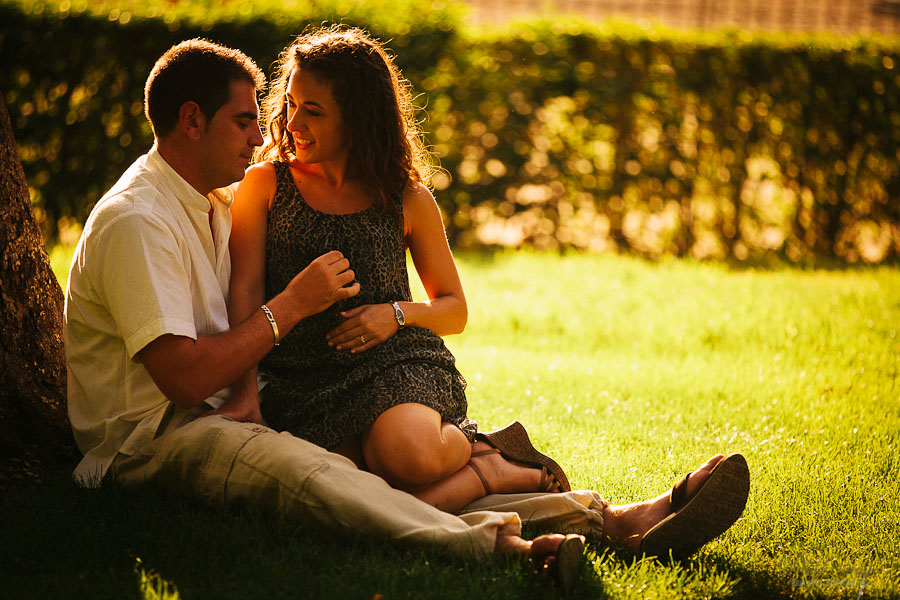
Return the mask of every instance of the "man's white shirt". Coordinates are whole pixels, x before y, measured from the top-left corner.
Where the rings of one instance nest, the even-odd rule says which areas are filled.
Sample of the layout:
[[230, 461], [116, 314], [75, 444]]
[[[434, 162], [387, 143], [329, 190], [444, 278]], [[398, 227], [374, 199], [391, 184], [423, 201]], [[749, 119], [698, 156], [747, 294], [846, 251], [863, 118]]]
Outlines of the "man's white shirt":
[[[73, 258], [66, 291], [64, 336], [68, 370], [68, 412], [76, 440], [85, 457], [75, 469], [75, 478], [86, 485], [97, 485], [119, 452], [130, 456], [153, 438], [170, 403], [155, 384], [135, 355], [151, 342], [166, 333], [193, 338], [220, 333], [229, 329], [226, 305], [230, 273], [228, 244], [231, 227], [231, 190], [216, 190], [208, 198], [200, 194], [168, 165], [155, 146], [133, 164], [95, 206], [87, 222]], [[227, 388], [206, 402], [216, 408], [228, 394]], [[213, 208], [212, 229], [209, 216], [210, 202]]]

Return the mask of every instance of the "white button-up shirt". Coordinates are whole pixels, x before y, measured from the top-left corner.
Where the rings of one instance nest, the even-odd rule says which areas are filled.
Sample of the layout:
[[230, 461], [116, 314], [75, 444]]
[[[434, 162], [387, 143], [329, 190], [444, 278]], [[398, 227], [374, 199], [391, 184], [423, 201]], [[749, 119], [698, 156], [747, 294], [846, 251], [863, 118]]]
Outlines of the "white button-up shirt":
[[[65, 305], [65, 346], [68, 369], [68, 412], [77, 442], [84, 456], [73, 475], [85, 485], [97, 485], [119, 452], [130, 456], [152, 439], [170, 403], [135, 356], [146, 345], [164, 334], [192, 337], [221, 333], [229, 328], [226, 304], [230, 272], [228, 244], [231, 229], [230, 192], [219, 189], [208, 197], [201, 195], [169, 166], [155, 147], [138, 159], [96, 205], [85, 226], [70, 268]], [[209, 218], [210, 204], [213, 208], [212, 227]], [[227, 389], [216, 396], [227, 397]], [[221, 404], [210, 398], [211, 406]]]

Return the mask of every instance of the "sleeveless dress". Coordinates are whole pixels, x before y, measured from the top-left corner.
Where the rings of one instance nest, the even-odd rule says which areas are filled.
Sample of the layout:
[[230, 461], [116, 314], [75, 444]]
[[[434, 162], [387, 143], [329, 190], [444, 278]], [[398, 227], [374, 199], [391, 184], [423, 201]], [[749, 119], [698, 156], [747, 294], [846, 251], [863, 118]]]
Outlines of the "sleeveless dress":
[[[316, 258], [329, 251], [340, 250], [349, 261], [361, 288], [357, 296], [339, 301], [321, 313], [303, 320], [260, 362], [259, 369], [269, 382], [261, 391], [261, 411], [268, 424], [331, 450], [369, 427], [381, 413], [398, 404], [413, 402], [427, 405], [441, 414], [442, 420], [456, 425], [473, 442], [478, 425], [467, 418], [466, 382], [455, 366], [455, 359], [439, 336], [425, 328], [405, 327], [374, 348], [358, 354], [329, 347], [324, 336], [344, 320], [338, 313], [360, 305], [411, 300], [402, 223], [392, 212], [371, 207], [360, 212], [342, 215], [323, 213], [305, 203], [286, 162], [275, 162], [276, 191], [267, 220], [265, 295], [269, 298], [283, 291], [289, 281]], [[394, 200], [402, 216], [402, 198]]]

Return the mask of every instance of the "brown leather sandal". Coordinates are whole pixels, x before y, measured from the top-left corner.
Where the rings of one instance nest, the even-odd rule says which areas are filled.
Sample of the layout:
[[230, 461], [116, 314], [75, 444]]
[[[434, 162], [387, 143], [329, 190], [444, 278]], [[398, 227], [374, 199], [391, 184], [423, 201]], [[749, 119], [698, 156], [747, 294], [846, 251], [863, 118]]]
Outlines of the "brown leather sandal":
[[687, 557], [723, 533], [734, 524], [741, 515], [746, 505], [750, 488], [749, 470], [745, 458], [739, 454], [731, 454], [721, 459], [701, 486], [691, 497], [687, 498], [687, 483], [690, 472], [674, 485], [670, 497], [672, 513], [648, 531], [642, 538], [638, 555], [680, 558]]
[[530, 467], [542, 469], [539, 491], [546, 492], [567, 492], [571, 490], [569, 482], [562, 468], [551, 458], [537, 451], [532, 444], [525, 428], [516, 420], [502, 428], [488, 433], [478, 433], [476, 438], [489, 444], [508, 460], [520, 463]]
[[583, 560], [583, 550], [585, 543], [584, 536], [576, 534], [568, 534], [560, 543], [554, 552], [541, 555], [532, 555], [531, 559], [541, 575], [546, 582], [551, 582], [557, 585], [563, 597], [568, 597], [571, 593], [578, 576]]

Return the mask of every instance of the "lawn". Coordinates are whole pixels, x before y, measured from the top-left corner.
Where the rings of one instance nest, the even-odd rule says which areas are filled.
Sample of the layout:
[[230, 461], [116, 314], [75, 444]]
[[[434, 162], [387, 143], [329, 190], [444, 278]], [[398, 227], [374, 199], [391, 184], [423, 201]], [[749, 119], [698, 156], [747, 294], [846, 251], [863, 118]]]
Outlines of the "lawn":
[[[537, 445], [565, 466], [573, 487], [596, 489], [614, 503], [640, 500], [665, 490], [678, 476], [716, 452], [741, 452], [748, 458], [752, 479], [751, 496], [743, 518], [725, 535], [685, 562], [635, 561], [596, 544], [589, 547], [575, 598], [900, 598], [900, 483], [900, 385], [900, 270], [893, 268], [830, 270], [739, 270], [675, 260], [654, 264], [622, 257], [504, 253], [493, 255], [465, 254], [458, 257], [470, 308], [468, 331], [447, 340], [468, 380], [469, 413], [487, 430], [517, 419], [526, 425]], [[63, 473], [40, 484], [29, 484], [0, 495], [0, 596], [14, 598], [80, 597], [285, 598], [527, 598], [555, 595], [524, 567], [507, 560], [471, 562], [419, 551], [399, 550], [375, 540], [340, 538], [248, 512], [217, 513], [186, 500], [107, 487], [98, 491], [80, 490]], [[56, 250], [53, 264], [60, 275], [69, 256]]]

